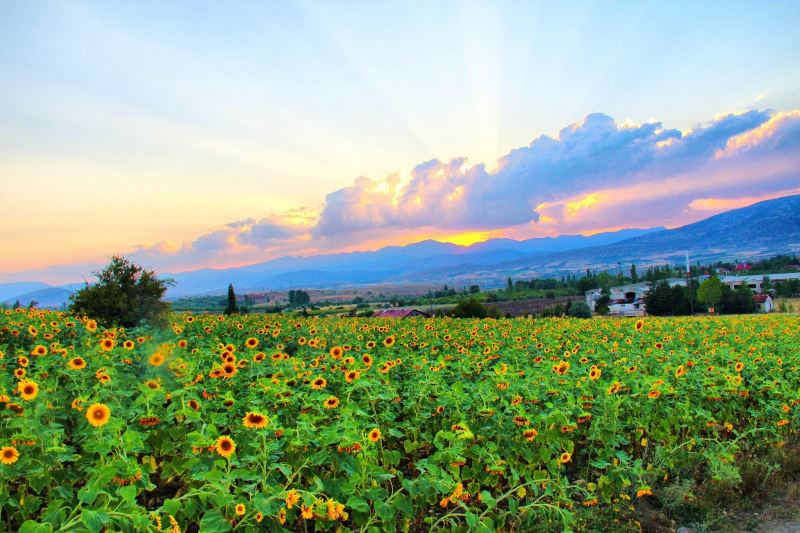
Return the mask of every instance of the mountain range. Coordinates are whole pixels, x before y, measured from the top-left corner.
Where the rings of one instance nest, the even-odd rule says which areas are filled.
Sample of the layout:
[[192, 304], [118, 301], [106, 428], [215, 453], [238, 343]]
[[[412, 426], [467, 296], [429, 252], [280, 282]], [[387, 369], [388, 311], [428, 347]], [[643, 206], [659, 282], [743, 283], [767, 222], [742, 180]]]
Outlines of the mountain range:
[[[455, 285], [475, 282], [487, 287], [502, 284], [507, 276], [545, 276], [592, 269], [616, 268], [634, 263], [643, 267], [652, 264], [683, 262], [687, 253], [692, 262], [739, 259], [800, 251], [800, 194], [761, 202], [722, 213], [688, 225], [672, 229], [659, 228], [627, 229], [588, 236], [574, 235], [523, 240], [500, 238], [466, 246], [427, 240], [403, 246], [390, 246], [374, 251], [341, 253], [304, 257], [288, 256], [249, 266], [225, 269], [205, 269], [164, 275], [178, 282], [167, 294], [170, 299], [193, 295], [223, 293], [231, 282], [239, 293], [296, 288], [331, 288], [372, 284], [448, 283]], [[24, 306], [31, 300], [39, 301], [39, 307], [57, 307], [66, 302], [76, 284], [54, 287], [38, 282], [0, 283], [0, 300], [8, 304], [18, 300]]]

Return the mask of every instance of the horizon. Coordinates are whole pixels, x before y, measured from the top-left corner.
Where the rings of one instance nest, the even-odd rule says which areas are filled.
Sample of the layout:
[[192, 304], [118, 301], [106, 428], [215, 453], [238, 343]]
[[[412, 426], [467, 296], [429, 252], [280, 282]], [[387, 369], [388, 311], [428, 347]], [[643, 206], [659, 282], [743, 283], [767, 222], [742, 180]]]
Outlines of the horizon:
[[173, 273], [244, 266], [286, 257], [369, 251], [430, 240], [468, 246], [496, 238], [525, 239], [566, 235], [588, 235], [631, 228], [678, 227], [756, 202], [800, 193], [800, 77], [795, 66], [800, 37], [793, 29], [800, 17], [800, 4], [793, 2], [715, 4], [583, 3], [556, 7], [546, 3], [446, 4], [405, 3], [378, 7], [360, 2], [338, 10], [321, 3], [286, 3], [261, 10], [250, 4], [203, 5], [181, 2], [155, 7], [130, 4], [9, 2], [0, 7], [0, 63], [6, 78], [0, 93], [0, 171], [9, 200], [1, 240], [0, 282], [42, 281], [60, 285], [99, 268], [111, 254], [123, 254], [156, 271]]

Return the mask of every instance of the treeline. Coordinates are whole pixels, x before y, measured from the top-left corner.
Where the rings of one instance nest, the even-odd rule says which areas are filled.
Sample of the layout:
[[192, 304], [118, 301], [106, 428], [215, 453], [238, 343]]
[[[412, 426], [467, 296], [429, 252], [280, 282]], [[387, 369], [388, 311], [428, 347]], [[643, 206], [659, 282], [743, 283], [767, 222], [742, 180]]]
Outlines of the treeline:
[[[689, 285], [680, 285], [670, 286], [668, 281], [664, 280], [657, 281], [650, 286], [644, 297], [647, 314], [656, 316], [687, 315], [698, 312], [708, 312], [711, 307], [720, 314], [744, 314], [756, 312], [758, 306], [753, 297], [755, 293], [744, 283], [735, 289], [719, 282], [718, 278], [712, 277], [700, 284], [695, 279], [691, 280]], [[712, 290], [712, 294], [707, 293]]]

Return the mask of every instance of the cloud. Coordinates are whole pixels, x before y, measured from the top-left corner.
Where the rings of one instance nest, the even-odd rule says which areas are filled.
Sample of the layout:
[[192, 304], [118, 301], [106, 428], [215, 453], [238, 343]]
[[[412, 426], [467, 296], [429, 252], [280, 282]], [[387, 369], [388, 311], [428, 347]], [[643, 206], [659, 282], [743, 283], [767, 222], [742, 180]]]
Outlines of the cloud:
[[[768, 111], [752, 110], [721, 115], [686, 132], [663, 128], [660, 122], [618, 124], [612, 117], [601, 113], [590, 114], [581, 122], [565, 127], [554, 137], [542, 135], [527, 146], [515, 149], [499, 159], [496, 170], [488, 172], [483, 164], [470, 166], [465, 158], [456, 158], [446, 162], [434, 160], [419, 164], [406, 179], [397, 173], [380, 180], [360, 176], [352, 185], [329, 193], [313, 235], [320, 238], [341, 238], [352, 233], [378, 229], [391, 230], [427, 226], [449, 229], [494, 229], [536, 223], [542, 214], [536, 207], [569, 198], [565, 215], [572, 220], [597, 211], [601, 200], [592, 192], [607, 188], [648, 186], [700, 169], [706, 169], [722, 154], [757, 147], [773, 153], [797, 146], [796, 112], [774, 114]], [[548, 224], [566, 217], [547, 213]], [[697, 185], [702, 188], [703, 176]]]
[[161, 242], [151, 245], [139, 245], [131, 255], [134, 259], [150, 264], [156, 264], [162, 268], [185, 268], [199, 262], [222, 264], [232, 260], [236, 262], [249, 259], [256, 260], [263, 256], [264, 251], [291, 243], [308, 233], [310, 227], [303, 222], [303, 208], [288, 213], [271, 215], [259, 220], [251, 218], [229, 223], [222, 228], [205, 234], [189, 242], [179, 244], [168, 242]]
[[560, 130], [556, 136], [541, 136], [499, 158], [495, 171], [461, 157], [445, 161], [434, 159], [419, 164], [407, 173], [394, 173], [379, 180], [361, 175], [350, 185], [328, 193], [322, 206], [299, 208], [263, 217], [237, 220], [184, 243], [163, 242], [134, 248], [133, 258], [157, 269], [185, 270], [205, 266], [224, 267], [258, 262], [278, 256], [376, 248], [383, 245], [413, 242], [431, 237], [471, 242], [475, 235], [507, 236], [517, 238], [660, 225], [674, 226], [692, 222], [720, 211], [765, 199], [800, 191], [800, 110], [781, 112], [753, 110], [720, 115], [687, 131], [664, 128], [660, 122], [618, 123], [608, 115], [595, 113]]

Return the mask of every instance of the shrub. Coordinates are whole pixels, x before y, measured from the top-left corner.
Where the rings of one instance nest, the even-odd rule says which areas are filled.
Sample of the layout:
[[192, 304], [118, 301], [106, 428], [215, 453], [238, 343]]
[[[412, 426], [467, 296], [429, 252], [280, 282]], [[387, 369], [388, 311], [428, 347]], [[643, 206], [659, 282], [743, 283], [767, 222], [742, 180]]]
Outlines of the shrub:
[[575, 318], [591, 318], [591, 311], [587, 303], [581, 301], [577, 301], [570, 306], [568, 311], [568, 315]]
[[460, 302], [450, 313], [451, 316], [458, 318], [500, 318], [500, 313], [496, 307], [485, 307], [481, 302], [474, 298], [470, 298]]

